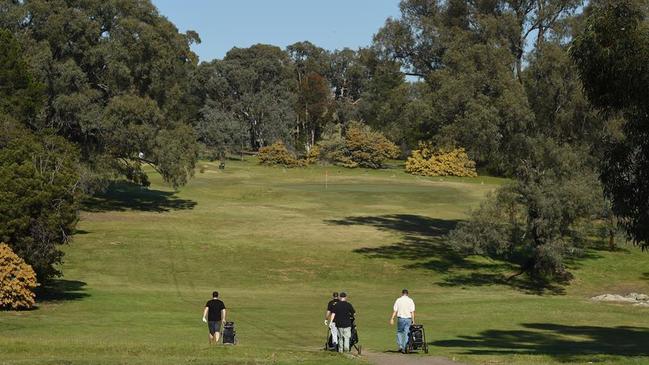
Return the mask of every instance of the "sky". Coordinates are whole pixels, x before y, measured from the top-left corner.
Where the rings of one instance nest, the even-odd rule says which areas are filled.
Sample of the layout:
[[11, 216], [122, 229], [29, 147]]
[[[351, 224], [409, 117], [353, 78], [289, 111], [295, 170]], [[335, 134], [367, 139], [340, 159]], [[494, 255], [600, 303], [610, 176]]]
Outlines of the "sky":
[[233, 47], [247, 47], [257, 43], [273, 44], [283, 48], [295, 42], [307, 40], [323, 48], [331, 50], [347, 47], [354, 49], [371, 44], [373, 36], [389, 16], [398, 17], [399, 13], [398, 4], [400, 0], [152, 0], [162, 14], [175, 24], [181, 33], [191, 29], [199, 33], [202, 43], [192, 47], [199, 56], [201, 61], [209, 61], [216, 58], [221, 58]]

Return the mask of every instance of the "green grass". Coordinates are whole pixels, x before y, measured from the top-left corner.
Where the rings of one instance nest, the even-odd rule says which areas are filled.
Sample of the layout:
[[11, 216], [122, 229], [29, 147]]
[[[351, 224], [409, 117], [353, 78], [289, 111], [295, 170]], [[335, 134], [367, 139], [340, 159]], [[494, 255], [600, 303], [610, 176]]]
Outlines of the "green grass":
[[[288, 169], [260, 167], [251, 161], [229, 162], [223, 172], [211, 163], [177, 194], [162, 185], [156, 175], [150, 191], [120, 183], [105, 196], [89, 201], [72, 244], [66, 247], [64, 277], [35, 311], [0, 313], [0, 364], [356, 364], [362, 361], [320, 351], [326, 332], [321, 320], [330, 291], [346, 290], [357, 310], [361, 342], [367, 350], [380, 351], [394, 349], [394, 329], [387, 324], [392, 303], [402, 287], [408, 287], [417, 303], [419, 321], [425, 324], [432, 353], [470, 363], [523, 364], [576, 363], [649, 364], [649, 309], [589, 302], [588, 297], [607, 292], [649, 292], [648, 255], [630, 246], [616, 252], [594, 250], [575, 264], [573, 284], [541, 291], [522, 280], [506, 283], [501, 276], [514, 270], [508, 264], [480, 258], [463, 259], [447, 248], [442, 237], [503, 180], [494, 178], [424, 178], [407, 175], [397, 168], [376, 171], [318, 167]], [[237, 326], [240, 346], [211, 348], [207, 344], [206, 327], [200, 320], [204, 304], [212, 290], [219, 289]]]

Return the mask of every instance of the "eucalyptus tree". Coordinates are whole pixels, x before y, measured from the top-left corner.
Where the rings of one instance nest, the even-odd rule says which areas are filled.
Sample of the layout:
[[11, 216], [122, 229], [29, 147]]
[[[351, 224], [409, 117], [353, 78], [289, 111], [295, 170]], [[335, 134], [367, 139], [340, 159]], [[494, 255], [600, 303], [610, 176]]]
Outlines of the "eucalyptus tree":
[[553, 139], [540, 138], [530, 141], [530, 152], [522, 161], [516, 172], [514, 181], [497, 189], [480, 207], [472, 212], [468, 220], [459, 224], [449, 236], [450, 245], [467, 254], [476, 254], [510, 262], [517, 265], [520, 269], [507, 279], [526, 274], [541, 284], [554, 281], [565, 282], [572, 278], [566, 261], [583, 256], [589, 240], [590, 222], [598, 217], [604, 204], [602, 191], [595, 170], [582, 161], [587, 158], [587, 151], [565, 144], [557, 144]]
[[510, 51], [509, 42], [497, 25], [501, 24], [495, 16], [485, 13], [484, 4], [477, 7], [466, 1], [425, 1], [405, 0], [400, 3], [401, 19], [388, 19], [375, 37], [374, 47], [382, 58], [398, 62], [405, 75], [416, 77], [424, 81], [430, 90], [427, 94], [431, 112], [426, 114], [432, 118], [425, 122], [429, 136], [439, 144], [450, 144], [464, 146], [473, 160], [497, 173], [513, 173], [516, 160], [510, 157], [521, 152], [526, 129], [532, 117], [523, 88], [512, 69], [516, 61], [515, 55]]
[[19, 43], [10, 32], [0, 29], [0, 131], [0, 187], [0, 241], [5, 242], [36, 271], [40, 282], [59, 274], [58, 265], [64, 256], [59, 246], [69, 241], [77, 221], [78, 204], [81, 197], [79, 155], [78, 150], [63, 138], [52, 134], [47, 130], [34, 132], [23, 126], [32, 123], [41, 111], [44, 100], [44, 89], [30, 73]]
[[[247, 48], [232, 48], [223, 59], [201, 64], [195, 78], [195, 88], [203, 101], [201, 125], [201, 137], [208, 145], [210, 139], [214, 140], [214, 133], [219, 134], [221, 139], [235, 140], [238, 129], [245, 134], [245, 146], [255, 149], [271, 144], [277, 140], [292, 141], [295, 118], [294, 108], [296, 101], [297, 82], [294, 76], [294, 67], [286, 53], [277, 46], [258, 44]], [[209, 138], [206, 133], [211, 134]]]
[[195, 32], [179, 33], [175, 26], [159, 13], [149, 1], [88, 0], [83, 2], [55, 0], [6, 1], [0, 8], [0, 26], [11, 31], [23, 46], [26, 59], [37, 81], [44, 85], [44, 107], [39, 119], [29, 121], [28, 127], [33, 130], [51, 129], [78, 147], [82, 162], [96, 173], [103, 174], [108, 170], [146, 185], [148, 181], [141, 167], [147, 163], [159, 171], [165, 180], [175, 186], [185, 183], [192, 173], [196, 157], [195, 138], [187, 120], [197, 114], [196, 106], [189, 97], [189, 76], [197, 63], [197, 56], [190, 51], [190, 43], [200, 41]]
[[604, 151], [602, 164], [601, 179], [612, 202], [613, 211], [631, 238], [645, 248], [649, 247], [649, 167], [649, 4], [643, 0], [625, 0], [613, 1], [604, 0], [594, 2], [582, 31], [573, 42], [571, 54], [575, 61], [588, 98], [605, 115], [622, 121], [621, 135], [612, 135], [600, 146]]

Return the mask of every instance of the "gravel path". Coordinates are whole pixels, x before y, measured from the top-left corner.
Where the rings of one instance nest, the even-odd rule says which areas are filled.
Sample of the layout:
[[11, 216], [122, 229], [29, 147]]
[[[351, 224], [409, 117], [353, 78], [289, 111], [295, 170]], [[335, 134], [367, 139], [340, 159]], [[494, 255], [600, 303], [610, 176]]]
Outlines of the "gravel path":
[[464, 365], [462, 364], [451, 360], [447, 358], [434, 356], [420, 356], [412, 354], [406, 355], [394, 352], [384, 352], [380, 353], [372, 352], [364, 352], [363, 357], [367, 359], [371, 364], [378, 365]]

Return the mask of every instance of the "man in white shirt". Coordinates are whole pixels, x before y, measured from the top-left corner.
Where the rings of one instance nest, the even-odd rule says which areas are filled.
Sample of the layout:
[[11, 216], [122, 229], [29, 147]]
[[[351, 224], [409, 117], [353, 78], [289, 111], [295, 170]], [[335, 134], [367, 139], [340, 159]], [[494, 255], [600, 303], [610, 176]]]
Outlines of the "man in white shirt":
[[407, 289], [402, 289], [402, 296], [395, 301], [393, 308], [393, 312], [389, 323], [394, 326], [394, 320], [397, 316], [397, 343], [399, 347], [399, 352], [406, 353], [410, 327], [415, 321], [415, 302], [407, 295], [409, 294]]

